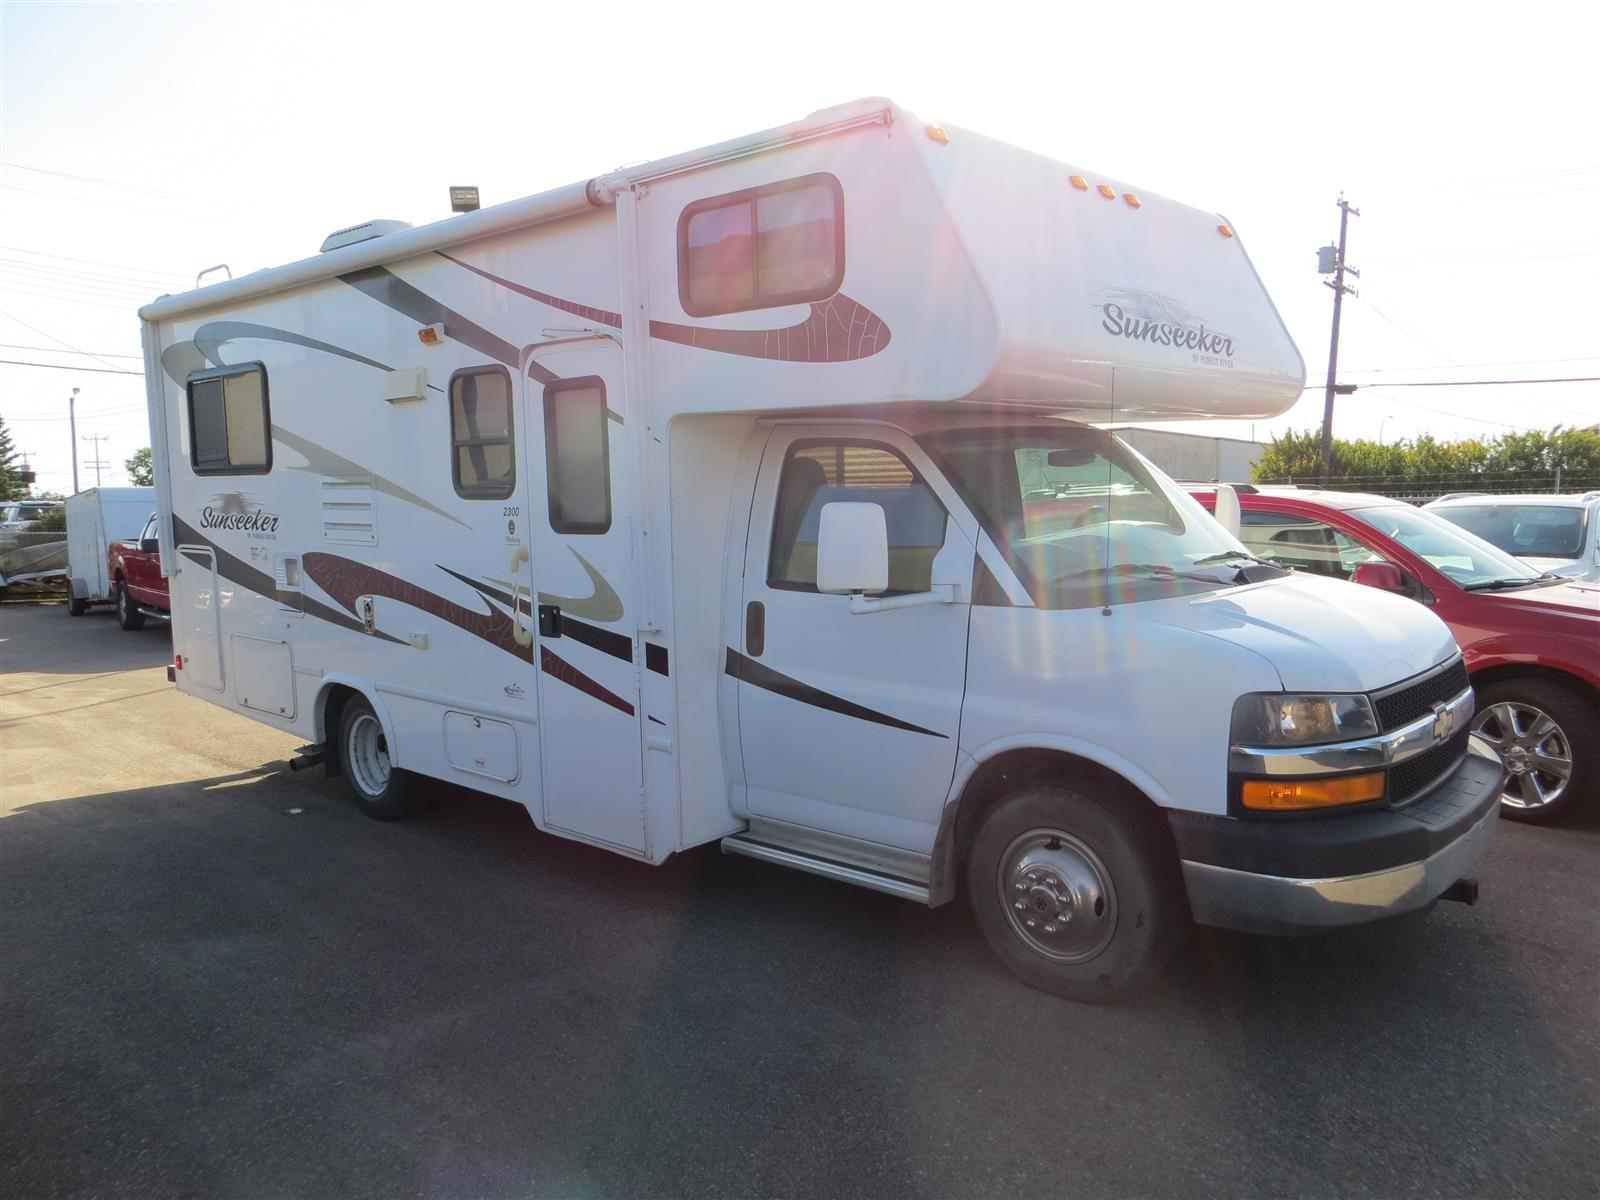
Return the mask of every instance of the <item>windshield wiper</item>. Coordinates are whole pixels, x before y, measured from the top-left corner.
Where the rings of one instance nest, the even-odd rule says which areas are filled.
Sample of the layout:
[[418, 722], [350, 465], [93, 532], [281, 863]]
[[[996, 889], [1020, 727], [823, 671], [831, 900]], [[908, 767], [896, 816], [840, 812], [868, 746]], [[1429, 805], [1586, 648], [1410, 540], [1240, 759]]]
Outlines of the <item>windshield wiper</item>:
[[1179, 578], [1211, 583], [1223, 583], [1221, 579], [1214, 575], [1177, 570], [1165, 564], [1133, 563], [1121, 562], [1080, 569], [1059, 577], [1056, 582], [1061, 583], [1072, 579], [1109, 573], [1119, 575], [1145, 575], [1161, 578]]
[[1223, 562], [1234, 559], [1245, 559], [1259, 564], [1276, 566], [1276, 564], [1245, 551], [1239, 550], [1231, 550], [1205, 556], [1194, 561], [1191, 565], [1198, 566]]
[[1561, 577], [1548, 573], [1531, 577], [1516, 577], [1495, 579], [1463, 585], [1463, 591], [1480, 591], [1507, 590], [1534, 585], [1558, 582]]

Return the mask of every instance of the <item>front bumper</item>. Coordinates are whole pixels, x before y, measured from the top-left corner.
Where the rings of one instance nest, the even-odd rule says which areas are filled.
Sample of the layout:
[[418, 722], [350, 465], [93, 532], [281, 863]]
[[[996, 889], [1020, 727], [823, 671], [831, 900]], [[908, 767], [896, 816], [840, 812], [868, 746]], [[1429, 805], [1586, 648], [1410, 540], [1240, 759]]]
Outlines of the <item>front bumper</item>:
[[1488, 744], [1473, 736], [1459, 765], [1427, 792], [1402, 808], [1289, 820], [1257, 821], [1169, 812], [1193, 917], [1198, 923], [1258, 933], [1279, 934], [1307, 933], [1377, 920], [1424, 907], [1470, 870], [1484, 851], [1506, 776], [1504, 765]]

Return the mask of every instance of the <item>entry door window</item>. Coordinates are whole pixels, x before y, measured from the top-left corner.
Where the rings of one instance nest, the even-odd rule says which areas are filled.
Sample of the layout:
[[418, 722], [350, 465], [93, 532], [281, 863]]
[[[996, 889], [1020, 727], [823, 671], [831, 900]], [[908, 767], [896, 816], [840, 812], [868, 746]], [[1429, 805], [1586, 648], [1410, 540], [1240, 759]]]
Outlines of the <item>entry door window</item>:
[[930, 590], [933, 559], [945, 541], [946, 511], [904, 458], [885, 445], [851, 440], [810, 440], [795, 443], [788, 452], [779, 482], [768, 571], [769, 587], [816, 592], [817, 540], [822, 506], [833, 501], [873, 502], [884, 509], [889, 545], [889, 593], [915, 593]]

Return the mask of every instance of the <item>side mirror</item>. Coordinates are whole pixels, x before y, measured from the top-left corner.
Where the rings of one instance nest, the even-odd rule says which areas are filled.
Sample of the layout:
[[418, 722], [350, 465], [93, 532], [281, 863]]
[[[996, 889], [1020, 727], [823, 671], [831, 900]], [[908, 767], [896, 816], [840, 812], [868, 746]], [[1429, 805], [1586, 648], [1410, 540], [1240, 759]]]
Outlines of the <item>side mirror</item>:
[[1409, 592], [1405, 577], [1401, 570], [1392, 563], [1377, 561], [1368, 561], [1357, 565], [1352, 576], [1352, 582], [1381, 590], [1404, 595]]
[[159, 549], [159, 540], [156, 538], [145, 538], [140, 540], [139, 545], [140, 551], [144, 553], [158, 553]]
[[1240, 504], [1237, 493], [1231, 485], [1218, 483], [1215, 492], [1215, 518], [1224, 529], [1236, 538], [1240, 537], [1242, 524]]
[[820, 515], [818, 539], [817, 585], [819, 592], [832, 594], [863, 593], [881, 593], [888, 588], [888, 542], [884, 509], [878, 504], [858, 502], [831, 502], [823, 505]]

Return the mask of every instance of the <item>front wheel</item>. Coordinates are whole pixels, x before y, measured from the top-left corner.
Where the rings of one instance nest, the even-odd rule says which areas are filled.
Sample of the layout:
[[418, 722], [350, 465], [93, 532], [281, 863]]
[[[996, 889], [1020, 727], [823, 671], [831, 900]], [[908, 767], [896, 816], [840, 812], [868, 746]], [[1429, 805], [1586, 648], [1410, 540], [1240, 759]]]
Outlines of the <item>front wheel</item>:
[[400, 819], [412, 811], [412, 781], [408, 773], [393, 766], [386, 735], [371, 705], [358, 695], [344, 705], [339, 724], [338, 745], [341, 770], [351, 789], [358, 808], [369, 817], [385, 821]]
[[976, 922], [990, 946], [1012, 972], [1034, 987], [1076, 1000], [1094, 1003], [1115, 1002], [1134, 993], [1157, 977], [1176, 946], [1185, 924], [1175, 868], [1168, 852], [1140, 814], [1066, 786], [1041, 784], [1024, 788], [995, 807], [983, 822], [968, 859], [966, 885]]
[[146, 618], [139, 610], [125, 581], [116, 584], [116, 607], [119, 623], [122, 629], [128, 631], [137, 631], [143, 627]]
[[1600, 793], [1600, 746], [1590, 734], [1596, 719], [1595, 707], [1573, 689], [1553, 680], [1526, 678], [1493, 682], [1477, 691], [1478, 710], [1471, 729], [1498, 751], [1510, 774], [1499, 804], [1503, 817], [1533, 823], [1551, 822], [1574, 810], [1593, 804]]

